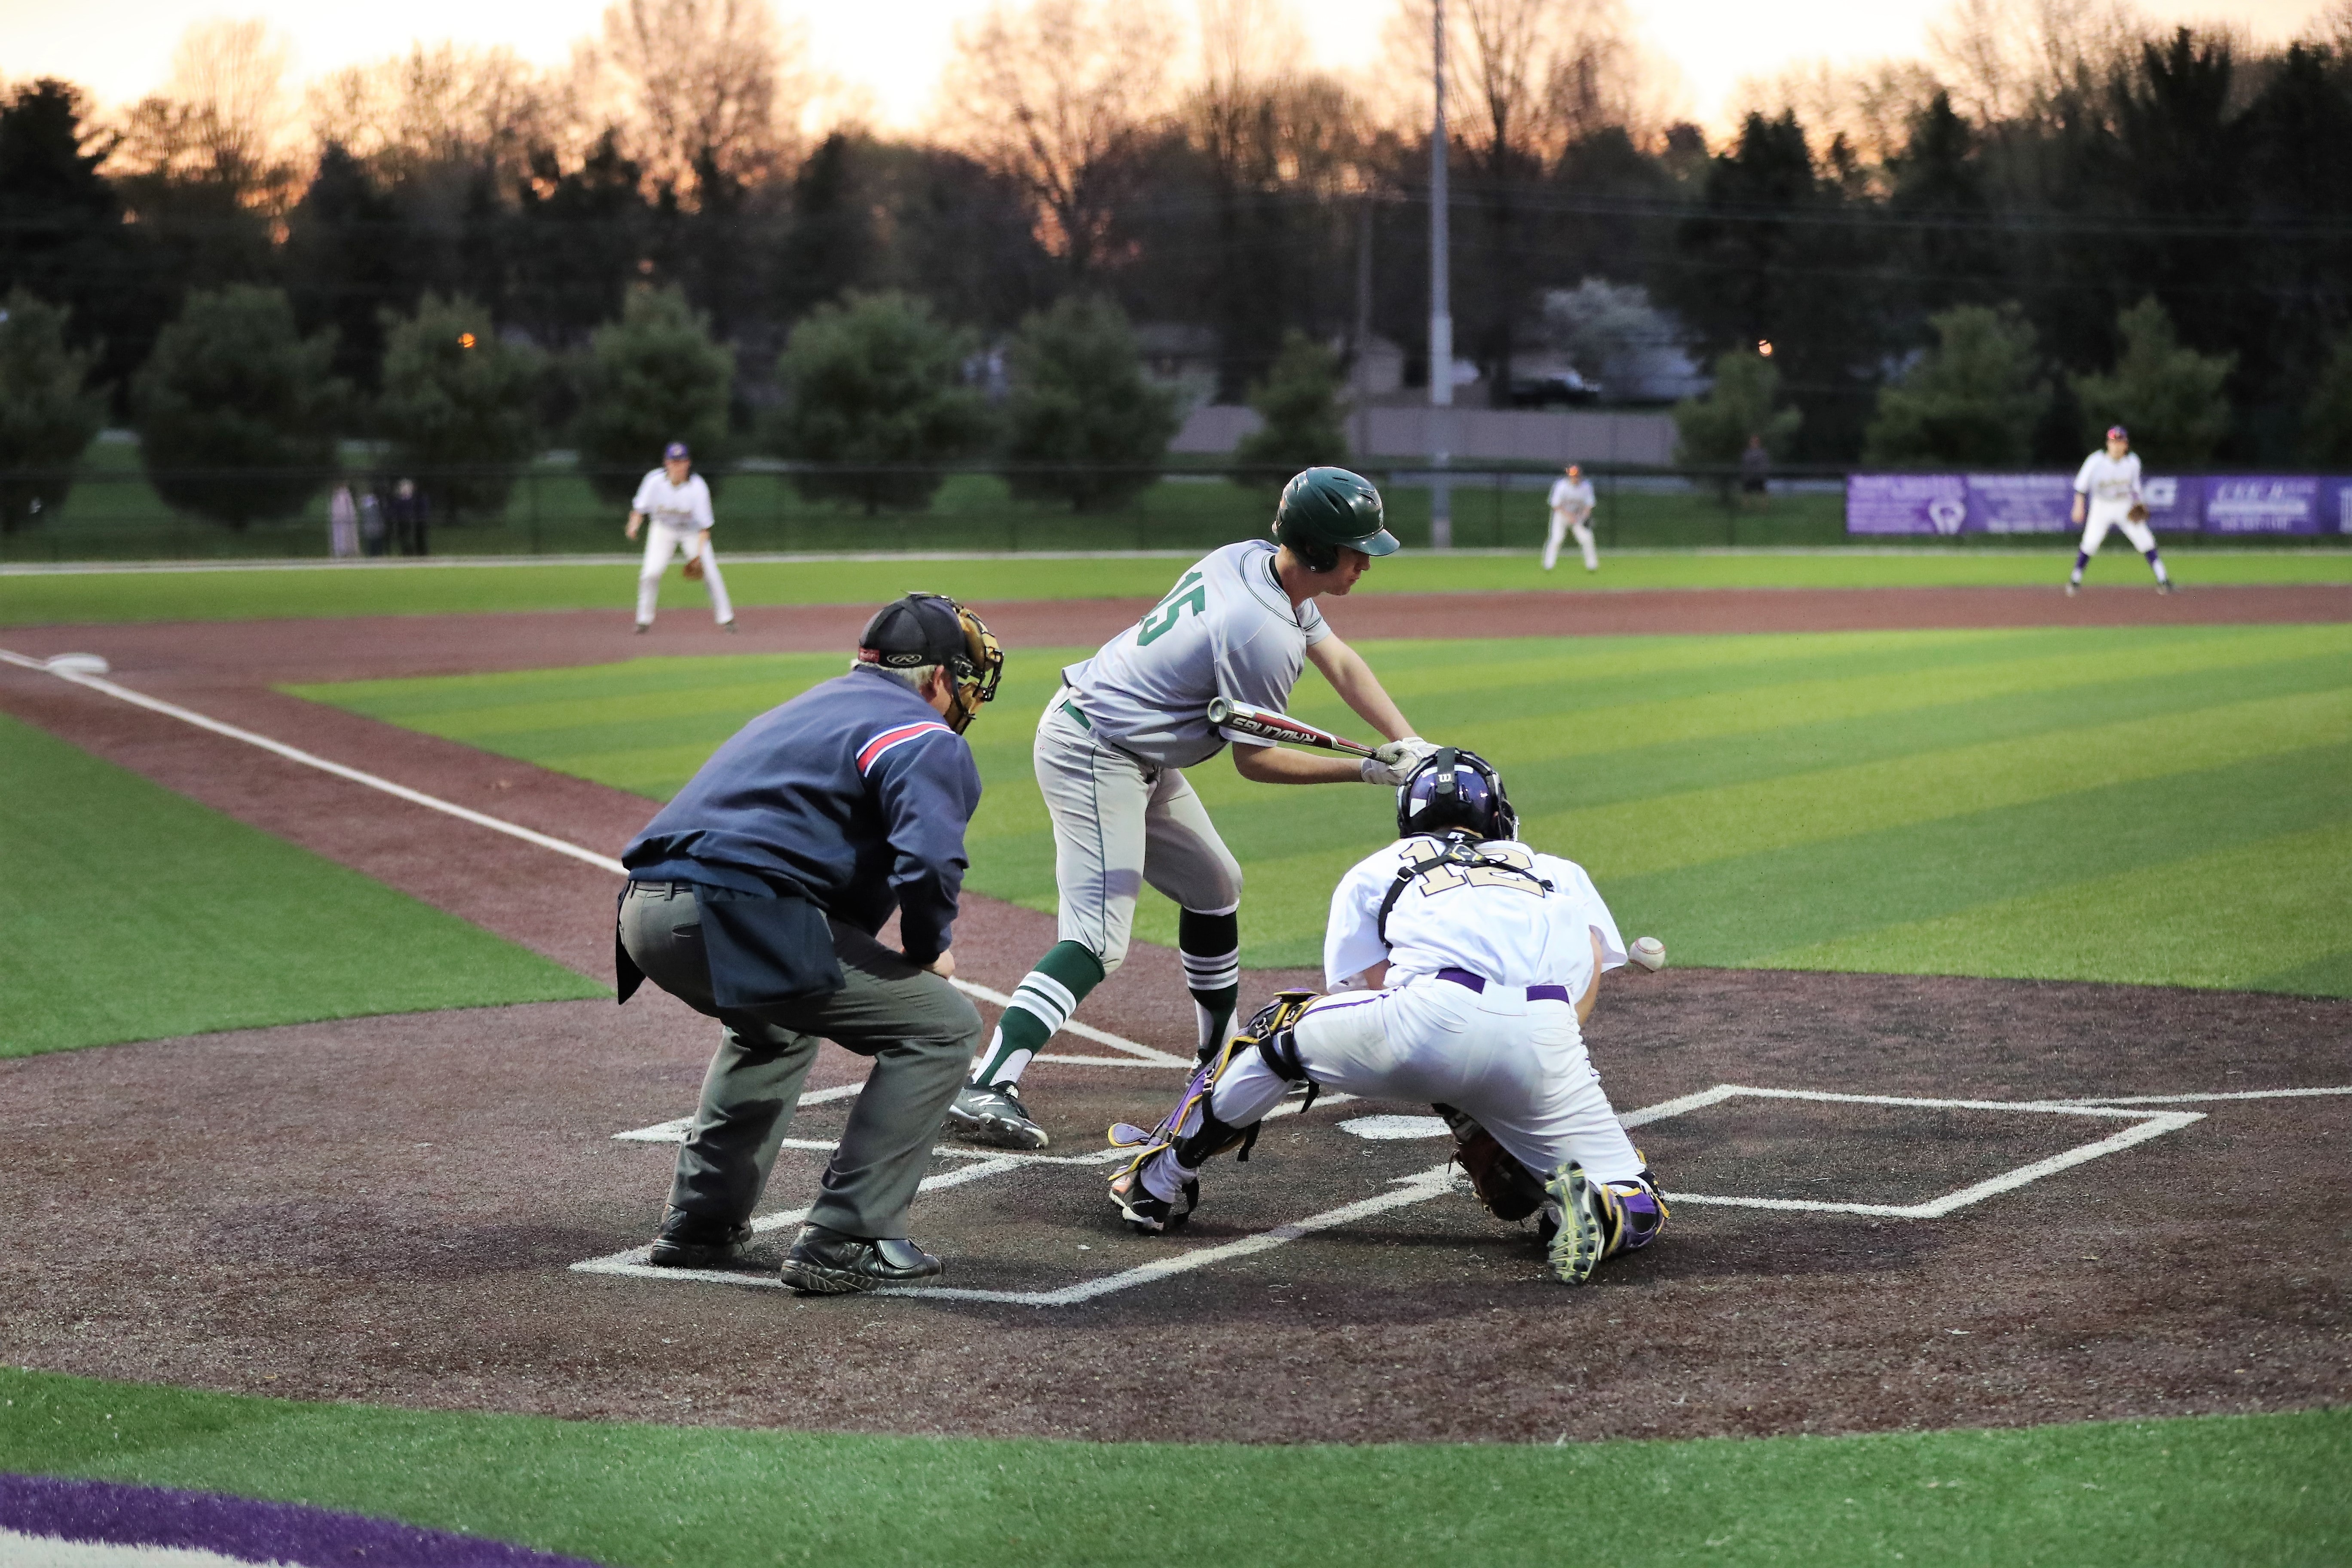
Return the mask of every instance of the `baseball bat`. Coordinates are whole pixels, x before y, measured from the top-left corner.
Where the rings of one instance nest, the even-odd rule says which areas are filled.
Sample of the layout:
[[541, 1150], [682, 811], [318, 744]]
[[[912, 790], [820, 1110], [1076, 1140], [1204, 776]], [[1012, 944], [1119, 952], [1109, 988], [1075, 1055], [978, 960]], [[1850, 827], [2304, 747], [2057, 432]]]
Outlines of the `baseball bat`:
[[1313, 726], [1281, 712], [1235, 701], [1221, 696], [1211, 700], [1205, 714], [1212, 725], [1274, 742], [1326, 750], [1362, 757], [1376, 755], [1373, 748]]

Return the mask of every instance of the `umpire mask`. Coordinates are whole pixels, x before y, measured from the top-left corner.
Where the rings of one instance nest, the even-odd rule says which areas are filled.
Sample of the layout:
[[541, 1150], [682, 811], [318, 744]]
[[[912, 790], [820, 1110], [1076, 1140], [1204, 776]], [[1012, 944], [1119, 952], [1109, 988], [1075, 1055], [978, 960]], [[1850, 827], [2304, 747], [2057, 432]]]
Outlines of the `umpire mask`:
[[869, 621], [860, 637], [856, 656], [859, 662], [886, 669], [910, 670], [936, 665], [947, 671], [954, 695], [943, 717], [954, 731], [962, 733], [975, 716], [980, 705], [994, 700], [1004, 663], [1001, 647], [982, 620], [966, 606], [946, 595], [915, 592], [882, 607]]

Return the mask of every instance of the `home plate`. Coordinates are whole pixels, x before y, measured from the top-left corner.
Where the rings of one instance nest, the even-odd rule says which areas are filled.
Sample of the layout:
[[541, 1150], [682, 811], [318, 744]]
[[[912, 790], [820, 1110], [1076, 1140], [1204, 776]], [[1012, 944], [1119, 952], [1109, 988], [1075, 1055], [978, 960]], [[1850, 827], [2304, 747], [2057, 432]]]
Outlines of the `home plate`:
[[1372, 1115], [1337, 1123], [1339, 1130], [1362, 1139], [1376, 1141], [1402, 1141], [1449, 1136], [1451, 1131], [1444, 1120], [1437, 1116]]

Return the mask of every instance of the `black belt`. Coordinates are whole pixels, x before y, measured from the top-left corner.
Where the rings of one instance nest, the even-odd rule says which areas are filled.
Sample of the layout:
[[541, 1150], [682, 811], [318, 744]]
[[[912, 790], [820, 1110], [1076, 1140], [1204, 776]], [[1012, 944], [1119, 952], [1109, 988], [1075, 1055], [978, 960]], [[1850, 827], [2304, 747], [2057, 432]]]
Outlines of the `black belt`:
[[[1455, 967], [1446, 967], [1438, 971], [1435, 977], [1482, 994], [1491, 983], [1482, 976]], [[1572, 1004], [1573, 999], [1565, 986], [1555, 984], [1539, 984], [1524, 988], [1528, 1000], [1544, 1000]]]

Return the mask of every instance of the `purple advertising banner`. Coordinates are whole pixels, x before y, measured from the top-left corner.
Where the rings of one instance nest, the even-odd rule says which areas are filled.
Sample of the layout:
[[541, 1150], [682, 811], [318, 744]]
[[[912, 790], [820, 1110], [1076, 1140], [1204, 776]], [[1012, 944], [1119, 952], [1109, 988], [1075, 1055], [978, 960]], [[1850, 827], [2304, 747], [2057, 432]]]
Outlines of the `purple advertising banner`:
[[2273, 476], [2254, 477], [2210, 477], [2205, 482], [2205, 525], [2208, 531], [2225, 534], [2278, 533], [2301, 535], [2315, 534], [2337, 526], [2337, 518], [2322, 518], [2323, 489], [2335, 490], [2316, 478]]
[[1967, 476], [1968, 531], [2003, 533], [2063, 531], [2071, 529], [2072, 477], [2064, 474], [1973, 474]]
[[1849, 534], [1901, 535], [1954, 535], [1960, 531], [1968, 518], [1968, 482], [1962, 476], [1930, 474], [1850, 474], [1847, 481], [1846, 530]]

